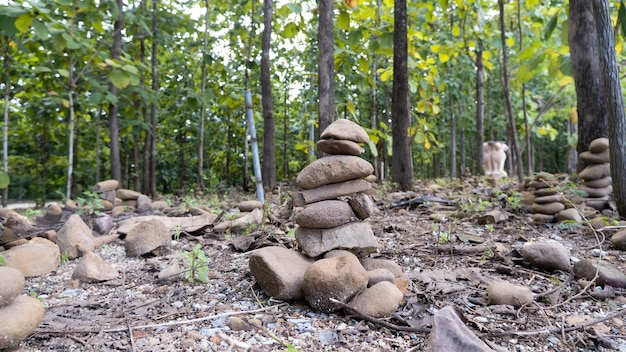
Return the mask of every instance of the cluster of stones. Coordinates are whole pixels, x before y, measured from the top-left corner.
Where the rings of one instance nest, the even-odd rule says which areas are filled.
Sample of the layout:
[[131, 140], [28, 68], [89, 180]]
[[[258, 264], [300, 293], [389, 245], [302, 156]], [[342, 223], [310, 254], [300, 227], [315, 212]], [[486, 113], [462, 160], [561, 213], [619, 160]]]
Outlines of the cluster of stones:
[[407, 288], [407, 282], [399, 265], [394, 262], [369, 256], [379, 250], [380, 246], [367, 219], [377, 210], [367, 192], [372, 186], [366, 179], [373, 173], [373, 166], [359, 156], [363, 151], [359, 144], [368, 142], [368, 135], [362, 127], [348, 120], [340, 119], [331, 124], [322, 134], [317, 146], [320, 151], [329, 155], [316, 160], [304, 168], [296, 178], [296, 184], [300, 191], [293, 194], [296, 227], [295, 236], [301, 252], [278, 247], [266, 247], [256, 251], [250, 256], [249, 267], [260, 286], [269, 296], [285, 300], [305, 299], [314, 309], [325, 312], [339, 311], [347, 305], [360, 312], [375, 317], [386, 317], [394, 313], [402, 301]]
[[[102, 200], [104, 210], [111, 210], [114, 217], [130, 209], [142, 212], [148, 211], [152, 206], [152, 201], [148, 196], [144, 195], [139, 192], [127, 189], [121, 189], [117, 180], [112, 179], [99, 182], [92, 188]], [[166, 203], [161, 206], [167, 207]]]
[[562, 181], [552, 174], [544, 172], [541, 172], [536, 174], [528, 186], [534, 189], [533, 194], [534, 198], [531, 207], [534, 212], [533, 217], [533, 221], [539, 223], [549, 223], [556, 221], [572, 220], [578, 222], [582, 221], [581, 213], [584, 211], [585, 206], [584, 199], [568, 192], [560, 192], [560, 186]]
[[605, 208], [609, 201], [609, 197], [613, 190], [612, 185], [612, 180], [610, 173], [609, 140], [606, 138], [598, 138], [591, 142], [588, 150], [579, 155], [579, 160], [589, 164], [579, 173], [579, 177], [584, 181], [579, 187], [580, 190], [584, 191], [589, 195], [585, 199], [586, 205], [601, 211]]
[[32, 333], [37, 327], [43, 318], [44, 314], [44, 308], [41, 302], [35, 298], [21, 294], [25, 286], [25, 276], [18, 270], [10, 267], [0, 266], [0, 350], [17, 346], [19, 342]]

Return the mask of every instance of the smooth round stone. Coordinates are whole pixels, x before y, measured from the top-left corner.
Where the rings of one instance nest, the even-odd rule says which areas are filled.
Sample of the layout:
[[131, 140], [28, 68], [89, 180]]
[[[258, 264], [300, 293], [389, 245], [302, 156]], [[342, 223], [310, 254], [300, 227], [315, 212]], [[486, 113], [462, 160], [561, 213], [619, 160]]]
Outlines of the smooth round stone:
[[531, 206], [533, 211], [537, 213], [552, 215], [556, 214], [561, 211], [565, 209], [565, 207], [562, 203], [558, 202], [553, 202], [551, 203], [541, 204], [535, 203]]
[[595, 164], [588, 166], [579, 173], [580, 178], [586, 181], [599, 179], [606, 176], [610, 176], [610, 163], [605, 163], [603, 164]]
[[296, 179], [296, 186], [305, 190], [311, 189], [326, 185], [352, 180], [361, 179], [367, 177], [374, 171], [371, 163], [359, 157], [350, 155], [333, 155], [318, 159], [314, 161], [301, 170]]
[[593, 188], [582, 185], [579, 188], [579, 189], [588, 193], [589, 197], [593, 198], [597, 198], [607, 196], [612, 193], [613, 189], [612, 185], [607, 186], [602, 188]]
[[612, 185], [612, 177], [610, 176], [606, 176], [595, 180], [591, 180], [583, 182], [582, 185], [585, 186], [593, 188], [602, 188], [607, 186]]
[[609, 142], [608, 138], [607, 138], [601, 137], [603, 138], [598, 138], [592, 141], [589, 146], [588, 150], [592, 153], [600, 153], [608, 149], [609, 147]]
[[353, 141], [357, 143], [366, 143], [369, 141], [369, 137], [367, 133], [364, 128], [352, 121], [345, 119], [338, 119], [329, 125], [320, 135], [320, 139], [345, 139]]
[[333, 155], [353, 155], [357, 156], [363, 153], [364, 149], [360, 147], [358, 143], [349, 140], [329, 139], [320, 139], [317, 143], [317, 147], [319, 151], [325, 153]]
[[3, 306], [7, 304], [20, 294], [23, 289], [24, 289], [25, 281], [24, 275], [18, 270], [10, 267], [4, 266], [0, 266], [0, 306]]
[[355, 217], [354, 213], [351, 206], [347, 202], [339, 200], [327, 200], [313, 203], [295, 215], [295, 222], [302, 227], [313, 228], [333, 228], [345, 224]]
[[609, 151], [607, 148], [605, 151], [598, 153], [593, 153], [588, 151], [582, 152], [579, 156], [579, 160], [580, 160], [589, 164], [595, 164], [608, 163], [610, 160]]
[[533, 300], [533, 296], [532, 292], [528, 287], [517, 285], [502, 281], [495, 281], [490, 283], [487, 289], [488, 293], [488, 300], [490, 305], [510, 305], [517, 307], [531, 303]]
[[33, 297], [20, 295], [15, 298], [12, 302], [5, 306], [0, 307], [0, 349], [8, 348], [16, 345], [34, 331], [42, 320], [44, 313], [44, 308], [41, 302]]

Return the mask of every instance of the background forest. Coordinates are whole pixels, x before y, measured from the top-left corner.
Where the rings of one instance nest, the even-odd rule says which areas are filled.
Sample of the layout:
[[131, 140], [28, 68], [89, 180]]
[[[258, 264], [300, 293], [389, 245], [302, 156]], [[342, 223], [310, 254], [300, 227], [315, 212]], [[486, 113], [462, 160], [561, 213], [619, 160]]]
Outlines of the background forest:
[[[4, 168], [11, 180], [4, 199], [45, 199], [77, 196], [101, 179], [120, 178], [123, 186], [150, 195], [214, 190], [253, 185], [244, 91], [251, 90], [258, 142], [266, 133], [261, 105], [261, 38], [267, 13], [261, 0], [222, 1], [98, 1], [52, 0], [44, 1], [6, 1], [0, 6], [1, 105], [4, 113]], [[456, 177], [464, 173], [481, 174], [476, 139], [508, 141], [516, 135], [523, 153], [525, 175], [534, 171], [562, 172], [575, 170], [576, 128], [576, 98], [568, 41], [568, 1], [504, 1], [504, 42], [499, 27], [500, 12], [497, 1], [426, 0], [407, 3], [408, 51], [408, 76], [411, 110], [411, 145], [415, 178]], [[389, 174], [392, 130], [391, 101], [393, 70], [394, 1], [387, 0], [336, 1], [334, 15], [335, 118], [347, 118], [364, 126], [372, 139], [364, 157], [374, 163], [380, 179]], [[270, 53], [276, 178], [289, 180], [315, 156], [314, 144], [318, 135], [317, 46], [318, 14], [316, 1], [290, 3], [286, 0], [274, 2]], [[477, 53], [482, 54], [484, 105], [484, 126], [477, 126]], [[510, 74], [510, 97], [516, 133], [508, 133], [502, 76], [505, 68]], [[612, 18], [623, 17], [623, 2], [611, 2]], [[620, 36], [616, 37], [618, 64], [624, 52]], [[503, 47], [509, 58], [503, 64]]]

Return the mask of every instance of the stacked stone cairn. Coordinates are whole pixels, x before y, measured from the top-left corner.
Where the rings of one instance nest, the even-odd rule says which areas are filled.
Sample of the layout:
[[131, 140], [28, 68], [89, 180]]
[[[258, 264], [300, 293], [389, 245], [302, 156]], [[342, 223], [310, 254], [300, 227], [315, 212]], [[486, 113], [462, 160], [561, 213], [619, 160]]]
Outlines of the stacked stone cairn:
[[580, 214], [584, 211], [585, 206], [584, 199], [572, 193], [562, 189], [561, 184], [564, 182], [556, 176], [546, 172], [538, 172], [528, 186], [534, 189], [533, 193], [534, 199], [531, 207], [534, 212], [533, 221], [537, 223], [550, 223], [556, 221], [573, 220], [571, 221], [581, 222], [582, 218]]
[[25, 285], [25, 277], [19, 270], [6, 266], [0, 266], [0, 350], [16, 347], [19, 342], [31, 334], [37, 327], [43, 318], [44, 314], [44, 308], [41, 302], [35, 298], [27, 295], [21, 295]]
[[358, 156], [364, 151], [359, 144], [369, 142], [367, 132], [357, 124], [345, 119], [340, 119], [331, 124], [322, 134], [317, 146], [319, 151], [328, 154], [305, 167], [296, 178], [296, 185], [300, 190], [293, 194], [296, 227], [295, 236], [301, 252], [280, 247], [265, 247], [252, 253], [249, 262], [250, 271], [266, 294], [275, 298], [285, 300], [305, 299], [312, 308], [324, 312], [335, 312], [347, 306], [362, 313], [378, 318], [392, 315], [403, 300], [408, 285], [400, 267], [393, 261], [368, 257], [379, 250], [380, 245], [372, 230], [370, 223], [365, 220], [377, 211], [370, 197], [365, 193], [373, 186], [365, 179], [373, 173], [373, 165]]
[[589, 164], [580, 172], [579, 177], [584, 181], [578, 188], [589, 195], [585, 199], [586, 205], [601, 211], [607, 206], [611, 192], [612, 194], [612, 179], [610, 175], [609, 140], [606, 138], [599, 138], [594, 140], [590, 143], [588, 151], [583, 152], [579, 156], [579, 160]]

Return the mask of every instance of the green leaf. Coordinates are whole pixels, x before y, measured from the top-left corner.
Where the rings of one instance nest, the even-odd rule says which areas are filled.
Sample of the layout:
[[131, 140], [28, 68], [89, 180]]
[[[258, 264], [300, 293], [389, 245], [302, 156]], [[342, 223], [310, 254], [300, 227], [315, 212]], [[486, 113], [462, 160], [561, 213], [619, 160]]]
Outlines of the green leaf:
[[285, 38], [292, 38], [299, 32], [299, 28], [298, 27], [295, 23], [291, 22], [286, 25], [281, 33], [281, 36]]
[[339, 28], [343, 30], [347, 30], [349, 29], [350, 19], [349, 13], [345, 11], [341, 11], [338, 17], [337, 22]]
[[626, 7], [623, 0], [620, 3], [618, 11], [618, 16], [616, 26], [617, 26], [621, 27], [622, 37], [626, 37]]
[[368, 140], [368, 146], [372, 155], [372, 156], [377, 157], [378, 155], [378, 151], [376, 146], [372, 140]]
[[139, 73], [136, 67], [132, 65], [128, 64], [121, 66], [121, 69], [132, 74], [136, 74], [135, 75], [139, 74]]
[[363, 38], [363, 34], [361, 30], [354, 30], [353, 32], [352, 30], [348, 36], [348, 40], [347, 41], [349, 45], [355, 45]]
[[6, 265], [6, 261], [3, 255], [1, 253], [0, 256], [0, 266], [2, 266]]
[[70, 77], [69, 76], [69, 71], [65, 69], [57, 69], [57, 72], [62, 76], [66, 78]]
[[3, 189], [7, 187], [10, 183], [10, 179], [8, 173], [4, 172], [0, 172], [0, 189]]
[[34, 29], [36, 34], [42, 39], [48, 39], [49, 35], [49, 31], [46, 25], [39, 19], [34, 19], [36, 20], [32, 22], [32, 25]]
[[15, 21], [15, 27], [22, 33], [23, 33], [27, 32], [30, 28], [33, 18], [29, 13], [25, 13], [17, 18]]
[[121, 70], [113, 70], [108, 76], [112, 83], [119, 89], [123, 89], [127, 87], [130, 83], [131, 79], [129, 74]]
[[544, 29], [543, 38], [544, 40], [548, 40], [553, 32], [556, 26], [558, 17], [558, 11], [549, 21], [547, 26], [545, 30]]
[[302, 12], [302, 8], [301, 4], [297, 3], [290, 3], [286, 5], [291, 11], [292, 12], [298, 14]]

